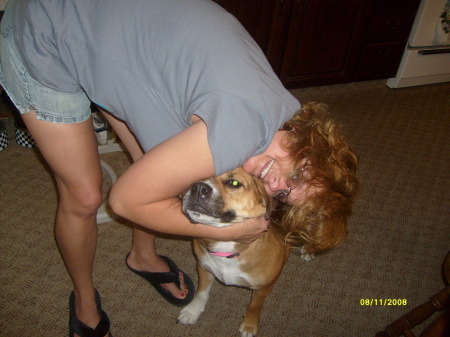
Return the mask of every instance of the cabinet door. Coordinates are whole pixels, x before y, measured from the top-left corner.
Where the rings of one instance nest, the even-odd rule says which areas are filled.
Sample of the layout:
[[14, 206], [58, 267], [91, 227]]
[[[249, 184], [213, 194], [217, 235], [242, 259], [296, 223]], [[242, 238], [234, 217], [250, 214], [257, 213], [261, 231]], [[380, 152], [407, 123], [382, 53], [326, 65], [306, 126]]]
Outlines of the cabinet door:
[[367, 25], [359, 50], [355, 50], [358, 56], [355, 63], [354, 72], [351, 78], [353, 81], [380, 79], [394, 77], [396, 73], [402, 57], [420, 1], [421, 0], [377, 0], [367, 6], [363, 15], [365, 19], [364, 21]]
[[287, 87], [296, 87], [327, 84], [343, 82], [348, 78], [350, 65], [350, 51], [353, 37], [357, 27], [358, 14], [360, 10], [361, 0], [294, 0], [285, 53], [281, 73], [281, 79]]
[[264, 52], [267, 51], [273, 16], [278, 1], [274, 0], [212, 0], [220, 5], [237, 18], [255, 40]]

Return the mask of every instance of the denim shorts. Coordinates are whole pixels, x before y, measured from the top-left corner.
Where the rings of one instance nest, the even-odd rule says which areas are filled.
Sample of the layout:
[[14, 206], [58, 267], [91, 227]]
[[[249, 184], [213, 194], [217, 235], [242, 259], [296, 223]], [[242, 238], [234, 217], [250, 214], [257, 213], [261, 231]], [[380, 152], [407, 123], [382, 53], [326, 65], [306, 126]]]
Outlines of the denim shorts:
[[59, 92], [51, 88], [44, 86], [31, 77], [25, 68], [14, 41], [11, 15], [15, 1], [11, 0], [8, 4], [1, 23], [0, 30], [0, 84], [8, 94], [14, 104], [22, 114], [32, 110], [36, 112], [37, 119], [57, 123], [67, 124], [78, 123], [86, 120], [91, 116], [90, 101], [83, 90], [75, 93], [67, 93]]

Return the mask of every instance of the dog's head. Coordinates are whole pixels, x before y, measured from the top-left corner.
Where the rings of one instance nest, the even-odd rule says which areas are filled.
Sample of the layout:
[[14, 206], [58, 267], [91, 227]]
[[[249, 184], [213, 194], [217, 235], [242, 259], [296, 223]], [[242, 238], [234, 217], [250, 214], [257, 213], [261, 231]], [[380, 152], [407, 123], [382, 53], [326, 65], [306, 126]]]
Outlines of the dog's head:
[[271, 210], [271, 199], [267, 194], [260, 181], [246, 173], [242, 167], [215, 177], [198, 182], [191, 186], [182, 197], [182, 211], [188, 217], [191, 222], [212, 225], [217, 227], [221, 227], [229, 225], [233, 223], [241, 222], [246, 219], [258, 217], [264, 215], [269, 218]]

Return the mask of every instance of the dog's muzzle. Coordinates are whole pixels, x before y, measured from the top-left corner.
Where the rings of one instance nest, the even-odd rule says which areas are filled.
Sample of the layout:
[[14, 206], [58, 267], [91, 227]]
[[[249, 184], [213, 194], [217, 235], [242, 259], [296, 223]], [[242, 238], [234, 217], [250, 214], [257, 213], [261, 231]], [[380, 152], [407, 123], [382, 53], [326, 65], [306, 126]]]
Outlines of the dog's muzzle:
[[204, 199], [212, 196], [213, 190], [211, 186], [203, 182], [199, 182], [194, 184], [191, 188], [191, 195], [197, 198], [198, 199]]
[[195, 223], [214, 224], [222, 223], [223, 224], [231, 222], [235, 217], [235, 213], [232, 211], [224, 211], [224, 202], [217, 188], [209, 181], [207, 182], [198, 182], [191, 186], [184, 196], [182, 202], [182, 212], [188, 217], [190, 221]]

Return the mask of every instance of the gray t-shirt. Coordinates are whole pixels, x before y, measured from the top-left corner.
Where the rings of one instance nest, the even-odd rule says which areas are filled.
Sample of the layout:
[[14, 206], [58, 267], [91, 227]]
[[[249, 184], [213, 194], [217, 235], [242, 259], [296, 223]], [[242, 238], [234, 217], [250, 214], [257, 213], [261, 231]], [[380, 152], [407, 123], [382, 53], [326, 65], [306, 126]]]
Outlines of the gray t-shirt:
[[136, 136], [145, 151], [190, 126], [190, 118], [194, 113], [204, 120], [208, 129], [208, 141], [213, 156], [216, 174], [220, 174], [243, 164], [248, 158], [264, 151], [270, 143], [276, 130], [299, 109], [300, 104], [282, 85], [257, 45], [237, 20], [218, 5], [207, 0], [20, 0], [15, 14], [15, 39], [27, 70], [41, 84], [59, 91], [72, 93], [83, 90], [93, 102], [97, 103], [127, 123]]

